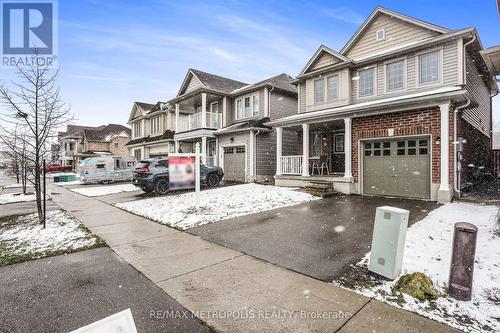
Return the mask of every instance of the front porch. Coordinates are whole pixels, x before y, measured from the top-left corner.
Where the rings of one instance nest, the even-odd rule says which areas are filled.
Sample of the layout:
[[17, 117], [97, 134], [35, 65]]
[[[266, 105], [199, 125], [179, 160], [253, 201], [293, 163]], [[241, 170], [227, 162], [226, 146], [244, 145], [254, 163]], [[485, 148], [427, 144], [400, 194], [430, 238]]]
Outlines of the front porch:
[[277, 168], [274, 182], [278, 186], [290, 186], [307, 187], [313, 185], [323, 186], [328, 185], [333, 190], [344, 193], [355, 193], [354, 182], [351, 170], [351, 156], [352, 152], [351, 135], [351, 118], [346, 118], [326, 122], [296, 125], [276, 128], [277, 134]]

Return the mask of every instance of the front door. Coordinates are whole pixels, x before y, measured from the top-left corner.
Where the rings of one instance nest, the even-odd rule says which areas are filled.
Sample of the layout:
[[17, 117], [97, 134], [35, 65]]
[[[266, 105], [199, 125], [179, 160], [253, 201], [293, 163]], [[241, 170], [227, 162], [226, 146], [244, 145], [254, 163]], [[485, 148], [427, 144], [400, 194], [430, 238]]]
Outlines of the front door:
[[345, 137], [343, 132], [339, 133], [334, 133], [332, 143], [332, 153], [331, 158], [332, 164], [331, 168], [332, 172], [344, 173], [345, 167], [345, 158], [344, 147], [345, 149], [344, 143]]

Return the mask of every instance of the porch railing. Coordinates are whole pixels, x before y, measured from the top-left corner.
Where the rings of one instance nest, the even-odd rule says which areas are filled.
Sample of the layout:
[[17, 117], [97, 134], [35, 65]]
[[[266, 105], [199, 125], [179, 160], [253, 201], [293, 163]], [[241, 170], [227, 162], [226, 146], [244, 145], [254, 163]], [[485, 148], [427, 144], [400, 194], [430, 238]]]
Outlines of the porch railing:
[[[199, 112], [179, 119], [178, 126], [178, 132], [188, 131], [201, 128], [203, 127], [202, 122], [202, 114], [203, 113]], [[211, 128], [220, 129], [222, 126], [222, 114], [213, 112], [206, 112], [206, 127]]]
[[303, 156], [301, 155], [296, 155], [292, 156], [282, 156], [281, 159], [281, 174], [286, 175], [301, 175], [302, 173], [302, 168]]

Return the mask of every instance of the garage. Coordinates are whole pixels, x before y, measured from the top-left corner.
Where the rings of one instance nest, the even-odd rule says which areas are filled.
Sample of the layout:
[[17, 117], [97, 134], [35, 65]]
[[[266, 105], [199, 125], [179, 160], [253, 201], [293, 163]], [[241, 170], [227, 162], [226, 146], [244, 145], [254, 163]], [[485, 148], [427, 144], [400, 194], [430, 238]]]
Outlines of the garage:
[[224, 179], [231, 181], [245, 182], [245, 162], [246, 150], [245, 146], [239, 146], [235, 147], [224, 147], [224, 157], [223, 159], [224, 163], [223, 167], [224, 169]]
[[387, 140], [366, 141], [361, 144], [363, 159], [363, 194], [390, 196], [430, 199], [430, 141], [428, 137], [420, 138], [403, 138]]

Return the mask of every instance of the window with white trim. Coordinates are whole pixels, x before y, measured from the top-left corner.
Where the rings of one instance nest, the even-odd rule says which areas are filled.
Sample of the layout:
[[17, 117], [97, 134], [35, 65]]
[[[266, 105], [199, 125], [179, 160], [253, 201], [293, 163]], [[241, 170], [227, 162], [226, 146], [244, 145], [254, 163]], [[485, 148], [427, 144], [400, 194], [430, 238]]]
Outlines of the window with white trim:
[[385, 30], [383, 27], [382, 29], [378, 29], [376, 32], [376, 39], [377, 41], [381, 41], [385, 39]]
[[419, 84], [427, 84], [437, 82], [439, 81], [440, 51], [433, 51], [428, 53], [422, 54], [418, 56], [419, 76]]
[[333, 101], [337, 100], [338, 96], [338, 75], [334, 75], [327, 78], [327, 97], [328, 101]]
[[314, 80], [314, 104], [319, 104], [324, 102], [324, 79], [322, 78], [320, 79], [318, 79]]
[[236, 110], [235, 114], [236, 116], [236, 120], [257, 116], [259, 113], [259, 94], [255, 94], [246, 96], [236, 99]]
[[359, 80], [359, 96], [369, 96], [374, 94], [375, 74], [375, 68], [369, 68], [367, 69], [361, 70], [358, 72]]
[[158, 116], [151, 118], [151, 132], [152, 134], [161, 132], [160, 131], [160, 126], [161, 116]]
[[210, 104], [210, 112], [217, 113], [218, 113], [218, 102], [214, 102]]
[[133, 123], [133, 130], [134, 138], [137, 138], [142, 136], [142, 122], [140, 121]]
[[392, 91], [402, 89], [404, 88], [404, 70], [405, 60], [400, 60], [402, 61], [398, 61], [386, 64], [386, 91]]

